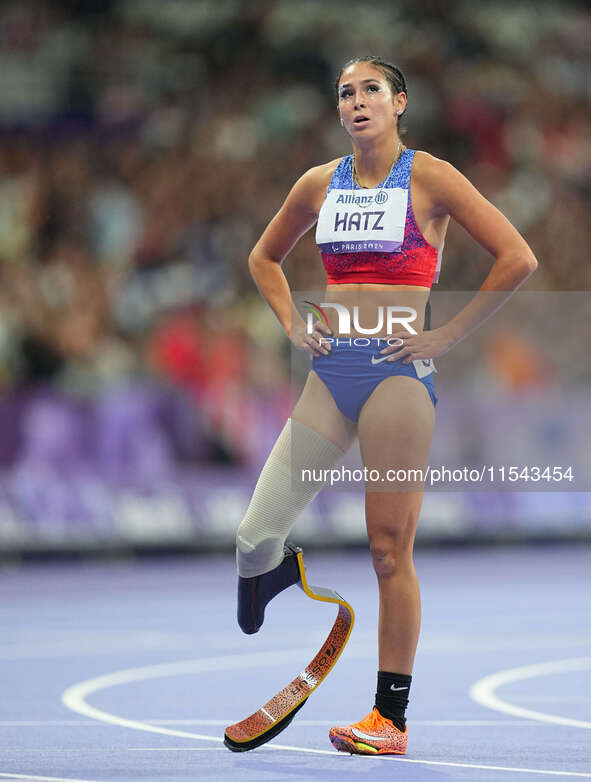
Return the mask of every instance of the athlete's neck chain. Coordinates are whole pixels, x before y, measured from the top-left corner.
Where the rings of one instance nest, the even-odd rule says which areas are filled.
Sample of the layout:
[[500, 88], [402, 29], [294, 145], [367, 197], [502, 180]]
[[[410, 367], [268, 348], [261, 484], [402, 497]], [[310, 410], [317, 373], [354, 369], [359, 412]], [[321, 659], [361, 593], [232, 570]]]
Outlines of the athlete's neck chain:
[[[399, 141], [398, 146], [394, 160], [391, 167], [390, 171], [387, 176], [383, 181], [384, 183], [387, 181], [400, 157], [405, 148], [402, 148], [402, 143], [403, 142]], [[355, 163], [355, 156], [353, 153], [352, 164], [352, 175], [354, 183], [361, 189], [369, 189], [359, 183], [357, 176], [356, 168]]]

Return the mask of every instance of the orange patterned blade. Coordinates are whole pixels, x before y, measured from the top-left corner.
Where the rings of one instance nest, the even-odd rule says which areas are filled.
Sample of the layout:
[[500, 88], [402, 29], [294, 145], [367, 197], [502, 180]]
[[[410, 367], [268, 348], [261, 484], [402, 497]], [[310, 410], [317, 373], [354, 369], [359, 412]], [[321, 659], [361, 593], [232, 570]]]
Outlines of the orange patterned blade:
[[301, 586], [308, 596], [315, 600], [338, 603], [339, 609], [335, 622], [326, 640], [314, 658], [296, 678], [254, 713], [243, 720], [228, 727], [225, 732], [224, 743], [231, 751], [247, 751], [267, 742], [287, 727], [298, 710], [302, 707], [309, 696], [324, 679], [333, 667], [348, 641], [354, 622], [354, 612], [350, 605], [337, 593], [328, 589], [309, 586], [306, 579], [301, 551], [297, 556], [301, 579]]

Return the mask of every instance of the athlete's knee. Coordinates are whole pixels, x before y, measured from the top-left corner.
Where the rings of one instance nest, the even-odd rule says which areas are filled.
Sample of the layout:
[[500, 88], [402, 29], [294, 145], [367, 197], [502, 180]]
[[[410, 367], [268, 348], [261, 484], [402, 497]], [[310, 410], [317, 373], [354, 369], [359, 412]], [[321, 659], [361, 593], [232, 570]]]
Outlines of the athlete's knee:
[[413, 569], [414, 525], [399, 525], [395, 528], [376, 532], [370, 536], [370, 549], [374, 570], [378, 579], [386, 579]]

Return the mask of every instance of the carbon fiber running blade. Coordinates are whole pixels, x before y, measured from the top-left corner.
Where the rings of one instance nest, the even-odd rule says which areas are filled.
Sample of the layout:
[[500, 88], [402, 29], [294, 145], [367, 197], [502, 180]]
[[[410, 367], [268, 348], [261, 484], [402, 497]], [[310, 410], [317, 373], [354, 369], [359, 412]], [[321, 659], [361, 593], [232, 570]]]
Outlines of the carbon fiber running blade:
[[309, 696], [330, 672], [348, 641], [354, 621], [354, 612], [350, 605], [337, 593], [332, 590], [319, 587], [310, 587], [307, 582], [301, 549], [297, 554], [302, 590], [314, 600], [338, 604], [338, 613], [330, 633], [314, 658], [298, 676], [253, 714], [237, 723], [227, 726], [224, 737], [224, 744], [232, 751], [249, 751], [267, 742], [287, 727]]
[[242, 742], [233, 740], [226, 732], [224, 736], [224, 743], [227, 748], [234, 752], [242, 752], [254, 749], [272, 739], [285, 729], [291, 722], [296, 713], [303, 707], [307, 700], [305, 697], [291, 712], [275, 723], [270, 725], [268, 729], [254, 738]]

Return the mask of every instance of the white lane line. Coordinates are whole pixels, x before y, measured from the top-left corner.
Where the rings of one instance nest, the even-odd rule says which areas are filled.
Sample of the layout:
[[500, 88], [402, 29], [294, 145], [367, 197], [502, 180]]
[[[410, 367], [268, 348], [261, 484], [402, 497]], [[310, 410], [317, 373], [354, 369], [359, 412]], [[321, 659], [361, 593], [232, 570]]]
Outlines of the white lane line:
[[[493, 720], [471, 720], [406, 720], [410, 726], [463, 727], [493, 727], [540, 726], [539, 721], [529, 720], [511, 720], [507, 719]], [[103, 721], [79, 719], [81, 720], [46, 720], [0, 721], [0, 727], [104, 727]], [[140, 722], [154, 725], [217, 726], [225, 727], [237, 721], [236, 715], [226, 719], [152, 719], [140, 718]], [[355, 720], [340, 717], [332, 720], [310, 720], [300, 719], [293, 723], [293, 727], [330, 727], [337, 724], [349, 724]]]
[[[127, 719], [92, 707], [84, 699], [90, 695], [108, 688], [128, 683], [172, 676], [218, 671], [234, 668], [244, 669], [248, 668], [263, 667], [291, 662], [293, 657], [300, 661], [304, 652], [300, 650], [293, 650], [289, 653], [259, 652], [251, 654], [222, 656], [198, 660], [191, 660], [143, 667], [118, 671], [81, 682], [68, 688], [62, 695], [62, 703], [77, 713], [123, 727], [185, 738], [222, 743], [222, 737], [193, 733]], [[425, 760], [397, 757], [396, 762], [438, 766], [559, 776], [564, 776], [591, 779], [591, 773], [537, 769], [529, 769], [487, 765]], [[338, 753], [334, 750], [325, 750], [277, 744], [267, 744], [259, 749], [266, 751], [286, 751], [335, 757], [348, 757], [347, 753]]]
[[132, 729], [194, 739], [222, 741], [222, 737], [214, 737], [177, 730], [121, 717], [92, 707], [86, 702], [86, 698], [93, 693], [109, 688], [129, 683], [157, 678], [205, 673], [235, 669], [266, 667], [285, 663], [298, 662], [310, 654], [309, 649], [293, 649], [288, 652], [258, 652], [247, 654], [229, 655], [167, 663], [122, 670], [84, 681], [67, 688], [62, 695], [62, 704], [75, 712], [93, 719]]
[[35, 780], [39, 782], [96, 782], [96, 781], [68, 778], [60, 778], [44, 776], [38, 776], [8, 773], [0, 773], [0, 778], [11, 780]]
[[[528, 720], [481, 720], [407, 720], [409, 726], [466, 727], [476, 726], [481, 727], [498, 726], [503, 727], [508, 726], [512, 727], [519, 726], [539, 726], [538, 721]], [[227, 726], [237, 721], [236, 715], [232, 718], [221, 720], [204, 720], [200, 719], [174, 720], [141, 720], [150, 724], [177, 725]], [[333, 720], [311, 720], [299, 719], [293, 723], [291, 727], [331, 727], [338, 724], [348, 724], [355, 721], [351, 719], [345, 719], [341, 717]]]
[[[368, 755], [363, 758], [377, 760], [383, 762], [401, 763], [473, 769], [497, 771], [542, 775], [547, 775], [591, 779], [591, 772], [580, 772], [556, 770], [533, 769], [517, 767], [508, 767], [492, 765], [463, 763], [444, 761], [434, 761], [401, 757]], [[348, 753], [341, 753], [334, 750], [320, 750], [308, 748], [267, 744], [259, 747], [257, 751], [275, 749], [317, 754], [330, 756], [334, 758], [340, 757], [350, 759]], [[199, 751], [199, 748], [187, 747], [172, 747], [170, 748], [146, 748], [150, 751], [188, 752]], [[141, 751], [143, 748], [127, 748], [133, 751]], [[223, 748], [215, 748], [222, 750]]]
[[[190, 748], [182, 748], [180, 749], [197, 752], [229, 752], [225, 747], [192, 747]], [[140, 752], [145, 751], [149, 752], [172, 751], [179, 748], [146, 747], [128, 747], [127, 750]]]
[[14, 752], [30, 754], [39, 753], [47, 755], [52, 753], [61, 755], [68, 754], [74, 755], [98, 753], [104, 754], [106, 752], [112, 753], [121, 751], [126, 748], [107, 745], [99, 746], [70, 748], [72, 747], [61, 747], [55, 744], [48, 746], [36, 746], [32, 747], [27, 745], [19, 746], [13, 744], [9, 749]]
[[494, 692], [500, 687], [506, 684], [547, 675], [577, 672], [591, 670], [591, 657], [580, 657], [530, 665], [509, 669], [484, 677], [471, 686], [469, 693], [470, 697], [478, 703], [488, 708], [518, 717], [536, 720], [556, 725], [562, 725], [587, 729], [591, 729], [591, 722], [532, 710], [521, 707], [498, 697]]

